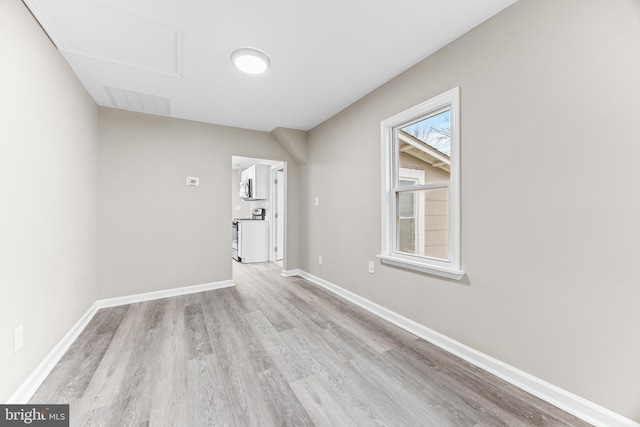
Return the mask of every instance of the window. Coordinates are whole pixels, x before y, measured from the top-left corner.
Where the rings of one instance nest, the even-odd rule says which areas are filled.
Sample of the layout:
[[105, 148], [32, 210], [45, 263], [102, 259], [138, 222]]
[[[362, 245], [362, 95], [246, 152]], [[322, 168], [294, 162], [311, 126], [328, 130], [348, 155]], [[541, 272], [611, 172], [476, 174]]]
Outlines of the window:
[[379, 259], [384, 263], [459, 280], [464, 274], [461, 268], [460, 243], [460, 187], [459, 88], [455, 88], [385, 120], [381, 123], [383, 175], [382, 196], [382, 252]]

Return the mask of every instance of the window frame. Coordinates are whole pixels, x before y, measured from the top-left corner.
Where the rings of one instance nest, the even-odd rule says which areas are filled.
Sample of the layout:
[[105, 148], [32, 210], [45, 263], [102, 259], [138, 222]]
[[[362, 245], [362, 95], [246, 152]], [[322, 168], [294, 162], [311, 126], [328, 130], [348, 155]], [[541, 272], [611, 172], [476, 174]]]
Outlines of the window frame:
[[[382, 174], [381, 245], [381, 253], [378, 257], [382, 263], [457, 280], [463, 277], [465, 273], [461, 265], [461, 209], [460, 184], [460, 88], [456, 87], [381, 121]], [[451, 133], [450, 154], [450, 181], [448, 185], [448, 227], [449, 260], [444, 260], [399, 252], [396, 247], [397, 238], [396, 217], [396, 200], [398, 176], [399, 172], [397, 142], [397, 130], [412, 123], [436, 114], [446, 109], [450, 109], [450, 129]], [[441, 183], [433, 185], [426, 184], [413, 187], [412, 191], [435, 187], [444, 187]]]

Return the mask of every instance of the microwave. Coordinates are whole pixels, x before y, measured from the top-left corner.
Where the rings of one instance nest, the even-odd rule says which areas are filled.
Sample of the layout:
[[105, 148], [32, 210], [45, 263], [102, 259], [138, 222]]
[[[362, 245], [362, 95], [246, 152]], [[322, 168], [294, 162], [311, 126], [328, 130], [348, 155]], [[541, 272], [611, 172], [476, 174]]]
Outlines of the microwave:
[[242, 199], [252, 199], [253, 189], [253, 180], [251, 179], [247, 179], [240, 182], [240, 192], [239, 194]]

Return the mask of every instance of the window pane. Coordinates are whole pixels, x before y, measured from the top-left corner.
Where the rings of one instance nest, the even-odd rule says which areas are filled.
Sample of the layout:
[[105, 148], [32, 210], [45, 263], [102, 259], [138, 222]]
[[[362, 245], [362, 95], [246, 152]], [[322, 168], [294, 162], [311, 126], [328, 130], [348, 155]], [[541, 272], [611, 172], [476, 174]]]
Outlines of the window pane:
[[415, 218], [415, 196], [412, 191], [409, 193], [400, 193], [398, 197], [398, 214], [399, 218]]
[[[448, 226], [449, 222], [448, 215], [448, 187], [442, 187], [422, 190], [402, 192], [396, 194], [399, 209], [396, 220], [397, 228], [396, 251], [409, 254], [444, 260], [449, 260], [449, 249], [448, 245], [449, 235]], [[412, 199], [415, 218], [405, 218], [400, 210], [404, 201]]]
[[451, 154], [450, 147], [450, 109], [426, 118], [410, 125], [401, 128], [401, 131], [411, 136], [416, 138], [426, 144], [430, 147], [448, 156]]
[[[450, 157], [451, 145], [450, 111], [446, 110], [435, 115], [426, 118], [396, 130], [397, 134], [397, 141], [396, 145], [398, 164], [398, 175], [399, 182], [408, 177], [402, 172], [408, 170], [421, 171], [422, 179], [413, 181], [413, 185], [428, 183], [449, 182], [451, 161]], [[410, 173], [410, 177], [415, 175]]]
[[400, 252], [409, 253], [415, 253], [415, 246], [416, 242], [415, 235], [415, 219], [401, 218], [398, 222], [399, 231], [398, 234], [398, 244]]

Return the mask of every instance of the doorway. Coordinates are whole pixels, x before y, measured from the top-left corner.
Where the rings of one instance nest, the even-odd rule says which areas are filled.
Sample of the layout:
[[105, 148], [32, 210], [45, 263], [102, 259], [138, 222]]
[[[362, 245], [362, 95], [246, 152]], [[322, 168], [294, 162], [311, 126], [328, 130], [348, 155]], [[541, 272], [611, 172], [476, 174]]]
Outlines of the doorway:
[[[258, 208], [264, 209], [264, 219], [267, 224], [268, 236], [267, 251], [265, 261], [275, 264], [284, 270], [286, 261], [285, 257], [286, 233], [286, 162], [276, 160], [238, 156], [231, 156], [231, 200], [231, 222], [239, 218], [250, 218], [252, 211]], [[240, 195], [240, 184], [244, 177], [246, 179], [247, 170], [255, 165], [261, 165], [261, 169], [268, 169], [267, 182], [258, 183], [266, 188], [266, 195], [250, 200], [243, 199]]]

